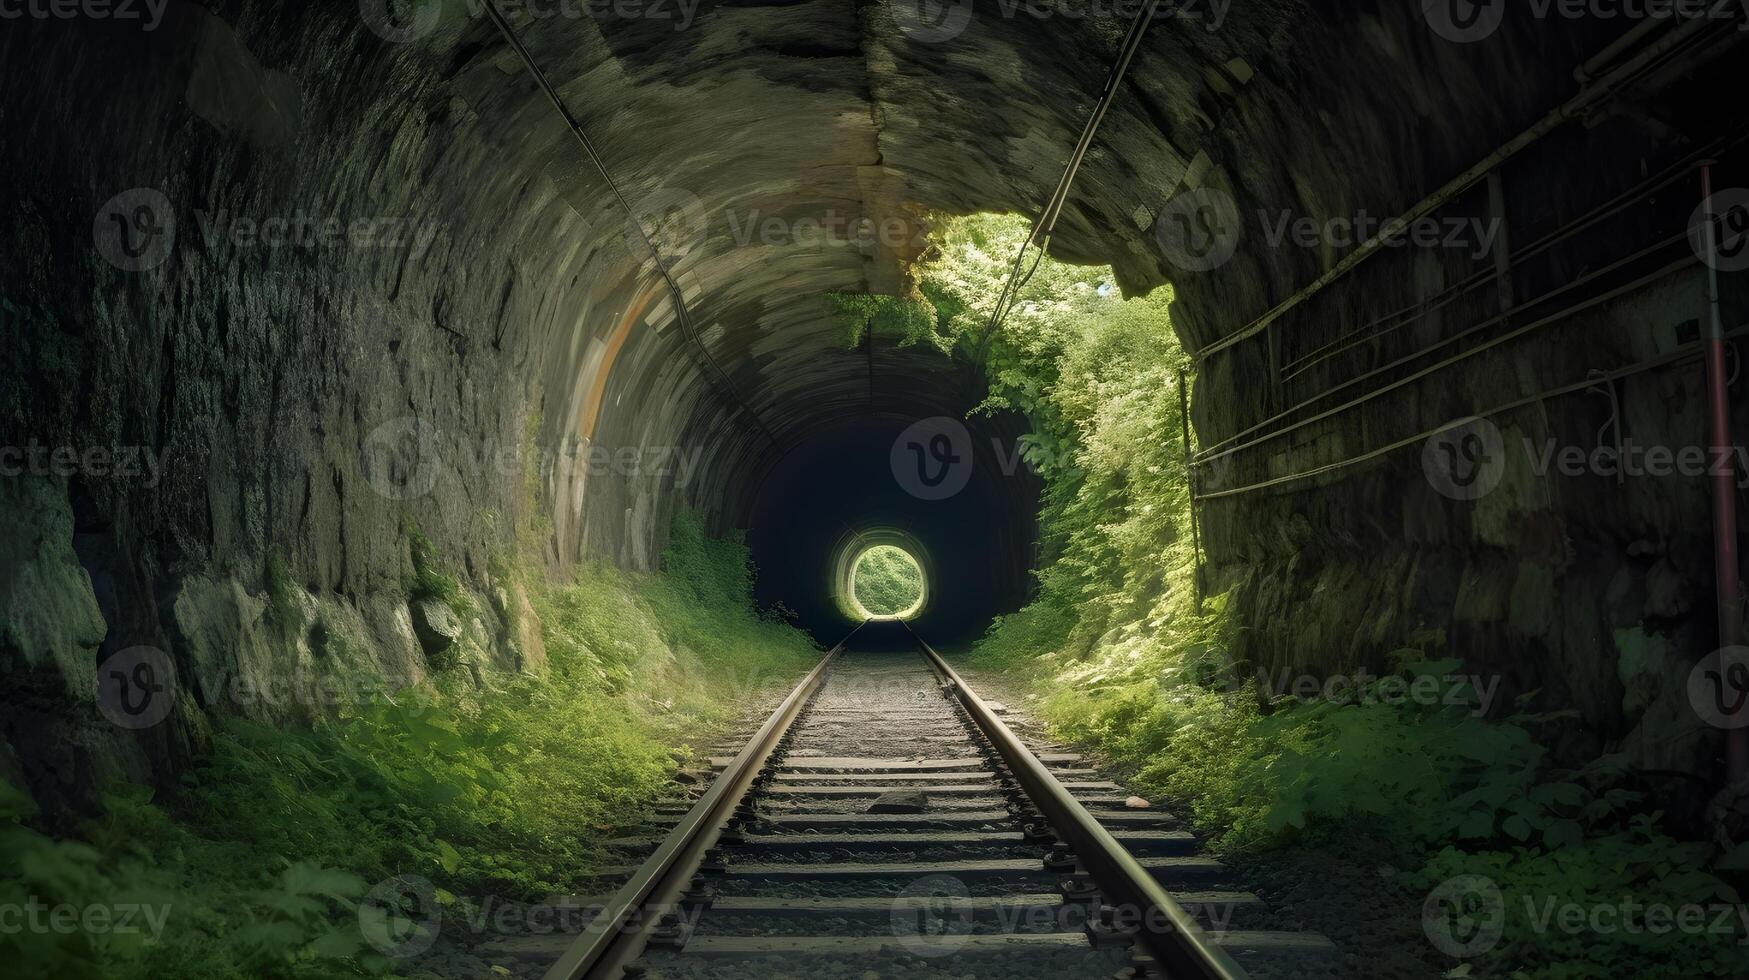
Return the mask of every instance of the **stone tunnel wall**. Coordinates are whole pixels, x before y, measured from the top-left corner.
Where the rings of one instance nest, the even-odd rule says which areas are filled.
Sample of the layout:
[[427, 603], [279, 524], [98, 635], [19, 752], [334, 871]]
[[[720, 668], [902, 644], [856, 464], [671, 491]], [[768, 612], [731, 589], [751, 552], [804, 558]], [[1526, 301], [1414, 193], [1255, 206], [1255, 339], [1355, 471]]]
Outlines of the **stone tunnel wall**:
[[[710, 445], [731, 460], [752, 452], [725, 405], [708, 397], [685, 349], [626, 311], [652, 292], [649, 274], [619, 240], [563, 201], [600, 193], [575, 183], [574, 148], [528, 121], [551, 113], [517, 84], [521, 69], [483, 61], [464, 73], [466, 45], [437, 50], [390, 44], [360, 24], [357, 5], [173, 4], [154, 31], [120, 23], [17, 23], [3, 35], [8, 143], [0, 150], [20, 205], [0, 250], [7, 329], [5, 446], [18, 448], [0, 488], [15, 533], [5, 542], [1, 652], [10, 678], [4, 771], [23, 778], [48, 809], [88, 807], [110, 779], [167, 781], [205, 736], [214, 713], [290, 721], [329, 710], [324, 680], [358, 671], [392, 690], [460, 657], [475, 671], [542, 669], [538, 624], [514, 573], [521, 527], [536, 526], [555, 565], [594, 552], [647, 568], [676, 495], [636, 459], [616, 468], [610, 459], [623, 447]], [[111, 724], [92, 697], [97, 663], [122, 653], [167, 659], [177, 675], [175, 711], [165, 724]], [[474, 599], [472, 616], [408, 594], [423, 541], [432, 567]], [[601, 354], [618, 332], [630, 332], [628, 371]], [[600, 410], [610, 377], [634, 410]], [[595, 531], [586, 530], [584, 500], [594, 497]], [[120, 232], [115, 219], [153, 222]]]
[[[539, 89], [489, 25], [448, 5], [434, 31], [399, 42], [355, 3], [170, 2], [162, 23], [23, 20], [0, 36], [9, 140], [0, 150], [20, 203], [0, 253], [6, 326], [4, 446], [18, 450], [2, 489], [19, 533], [6, 542], [1, 653], [12, 676], [3, 765], [50, 807], [88, 807], [108, 779], [168, 780], [204, 737], [215, 712], [287, 721], [323, 710], [308, 692], [261, 697], [251, 691], [359, 667], [391, 686], [416, 680], [458, 648], [476, 669], [539, 669], [541, 653], [526, 598], [504, 567], [532, 524], [552, 565], [600, 554], [633, 569], [653, 566], [672, 512], [697, 506], [722, 530], [746, 518], [762, 472], [818, 425], [865, 414], [926, 416], [963, 397], [934, 390], [953, 366], [904, 352], [882, 358], [892, 378], [872, 397], [863, 354], [847, 349], [822, 293], [904, 288], [897, 260], [914, 238], [869, 247], [840, 231], [830, 240], [737, 241], [734, 223], [774, 212], [820, 218], [836, 229], [909, 200], [882, 163], [864, 70], [822, 88], [809, 83], [819, 52], [783, 41], [809, 27], [724, 7], [699, 34], [764, 32], [727, 66], [666, 26], [519, 21], [534, 55], [567, 93], [651, 226], [675, 209], [696, 240], [662, 242], [695, 316], [698, 343], [687, 337], [626, 220]], [[91, 695], [97, 663], [142, 648], [167, 658], [181, 682], [170, 722], [134, 729], [106, 721]], [[478, 616], [464, 623], [408, 595], [418, 540], [431, 542], [429, 561], [475, 597]], [[861, 22], [850, 5], [822, 4], [807, 13], [842, 36], [845, 66], [861, 66]], [[733, 140], [774, 126], [830, 134], [811, 159], [771, 140]]]
[[[649, 568], [674, 509], [695, 505], [721, 530], [746, 520], [763, 474], [820, 428], [860, 418], [943, 414], [963, 399], [954, 369], [923, 351], [885, 352], [878, 386], [823, 304], [826, 291], [902, 292], [927, 212], [1034, 211], [1047, 199], [1124, 30], [1121, 19], [976, 15], [949, 37], [920, 32], [883, 3], [819, 0], [771, 10], [708, 3], [692, 24], [515, 18], [519, 30], [652, 228], [693, 312], [694, 338], [573, 137], [493, 28], [452, 2], [410, 24], [371, 22], [356, 3], [170, 2], [164, 23], [21, 21], [0, 34], [6, 142], [0, 153], [19, 203], [0, 248], [0, 308], [6, 316], [4, 446], [69, 450], [0, 480], [15, 530], [0, 547], [1, 657], [14, 678], [5, 739], [39, 799], [80, 806], [107, 777], [167, 779], [218, 711], [288, 719], [309, 708], [191, 688], [170, 723], [135, 732], [105, 722], [90, 698], [98, 660], [141, 645], [162, 649], [189, 678], [284, 675], [352, 658], [391, 680], [423, 677], [433, 648], [462, 647], [479, 669], [539, 669], [526, 603], [503, 566], [528, 526], [554, 566], [591, 554]], [[1161, 249], [1159, 214], [1185, 187], [1222, 187], [1246, 210], [1388, 212], [1414, 201], [1571, 92], [1571, 64], [1618, 33], [1620, 25], [1517, 25], [1484, 43], [1455, 46], [1431, 36], [1415, 2], [1311, 4], [1272, 0], [1157, 23], [1077, 180], [1051, 248], [1062, 259], [1112, 264], [1130, 293], [1177, 280], [1179, 331], [1193, 349], [1224, 335], [1334, 261], [1335, 252], [1240, 245], [1234, 261], [1206, 275], [1175, 268]], [[1568, 500], [1536, 509], [1501, 497], [1491, 518], [1428, 495], [1413, 465], [1399, 460], [1330, 480], [1308, 495], [1260, 494], [1204, 506], [1214, 579], [1237, 588], [1256, 660], [1333, 668], [1376, 659], [1424, 623], [1456, 614], [1453, 644], [1478, 664], [1511, 660], [1529, 682], [1568, 677], [1596, 733], [1621, 734], [1643, 712], [1615, 660], [1675, 668], [1703, 617], [1692, 492]], [[1233, 466], [1236, 481], [1362, 447], [1393, 425], [1436, 424], [1515, 376], [1493, 365], [1427, 386]], [[1310, 373], [1289, 393], [1268, 372], [1268, 342], [1248, 342], [1204, 364], [1197, 397], [1199, 435], [1208, 446], [1338, 376]], [[1598, 165], [1595, 183], [1558, 171], [1554, 154], [1507, 183], [1513, 226], [1580, 203], [1638, 165], [1610, 136], [1650, 140], [1635, 117], [1611, 120], [1579, 149]], [[1357, 317], [1433, 290], [1457, 270], [1424, 261], [1334, 292], [1346, 305], [1272, 332], [1323, 341]], [[433, 544], [432, 560], [480, 598], [473, 623], [407, 601], [416, 530]], [[1659, 426], [1689, 432], [1694, 387], [1675, 381], [1632, 402]], [[1549, 554], [1614, 526], [1643, 528], [1618, 554], [1524, 561], [1525, 541]], [[1650, 288], [1594, 317], [1623, 355], [1652, 349], [1630, 337], [1635, 308], [1663, 309]], [[137, 446], [152, 466], [139, 474], [83, 454]], [[1571, 593], [1616, 630], [1546, 612]], [[869, 242], [842, 230], [863, 221], [900, 228], [898, 239]], [[804, 218], [829, 229], [823, 241], [794, 233]], [[1327, 618], [1343, 607], [1368, 611], [1339, 627]], [[1659, 287], [1693, 294], [1692, 274]], [[771, 216], [781, 233], [747, 235]]]
[[[1706, 393], [1696, 340], [1706, 316], [1705, 270], [1686, 234], [1701, 197], [1698, 159], [1720, 156], [1719, 187], [1743, 185], [1742, 116], [1705, 108], [1722, 64], [1741, 64], [1741, 47], [1695, 50], [1594, 111], [1557, 127], [1433, 214], [1444, 236], [1454, 221], [1471, 223], [1460, 244], [1387, 249], [1251, 338], [1201, 361], [1194, 405], [1200, 444], [1215, 451], [1202, 470], [1200, 514], [1214, 589], [1230, 591], [1243, 624], [1238, 657], [1271, 676], [1385, 669], [1402, 646], [1458, 657], [1494, 691], [1492, 712], [1572, 710], [1553, 751], [1570, 760], [1618, 750], [1634, 766], [1713, 779], [1721, 739], [1686, 702], [1689, 670], [1718, 645], [1708, 482], [1703, 473], [1667, 471], [1706, 445]], [[1281, 218], [1400, 214], [1580, 91], [1571, 71], [1624, 27], [1593, 34], [1583, 22], [1564, 32], [1511, 14], [1496, 36], [1466, 45], [1447, 42], [1407, 3], [1401, 10], [1307, 25], [1300, 43], [1354, 39], [1349, 59], [1322, 76], [1299, 76], [1294, 104], [1266, 88], [1249, 88], [1201, 185], [1232, 196], [1244, 231], [1228, 263], [1177, 275], [1176, 325], [1193, 351], [1233, 333], [1333, 266], [1348, 251], [1325, 240], [1270, 242], [1269, 225]], [[1495, 447], [1476, 487], [1455, 484], [1435, 462], [1446, 437], [1430, 432], [1472, 415]], [[1617, 475], [1607, 467], [1545, 472], [1547, 453], [1590, 454], [1627, 445], [1667, 453], [1660, 472]], [[1723, 276], [1726, 329], [1741, 329], [1749, 285], [1728, 270]], [[1749, 415], [1740, 368], [1732, 394], [1739, 442]], [[1515, 43], [1535, 34], [1536, 60], [1509, 59]], [[1292, 168], [1269, 166], [1298, 147]]]

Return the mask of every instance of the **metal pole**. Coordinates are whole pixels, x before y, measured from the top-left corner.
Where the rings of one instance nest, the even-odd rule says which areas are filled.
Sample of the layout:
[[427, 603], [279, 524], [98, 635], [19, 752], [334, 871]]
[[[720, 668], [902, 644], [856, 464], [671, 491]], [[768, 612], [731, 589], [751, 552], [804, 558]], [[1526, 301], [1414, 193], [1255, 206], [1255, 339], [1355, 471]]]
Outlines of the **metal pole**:
[[1193, 545], [1195, 606], [1198, 615], [1202, 614], [1204, 594], [1202, 554], [1200, 546], [1200, 536], [1196, 509], [1198, 489], [1198, 482], [1191, 439], [1186, 378], [1183, 371], [1179, 371], [1177, 376], [1184, 450], [1184, 461], [1186, 470], [1189, 496], [1188, 507]]
[[[1718, 281], [1716, 227], [1713, 209], [1711, 164], [1705, 164], [1701, 171], [1707, 266], [1706, 289], [1709, 312], [1705, 349], [1710, 424], [1709, 435], [1714, 519], [1715, 565], [1720, 647], [1729, 649], [1742, 643], [1741, 589], [1737, 542], [1735, 453], [1731, 422], [1731, 408], [1725, 362], [1725, 338]], [[1726, 766], [1728, 779], [1734, 784], [1749, 773], [1749, 730], [1734, 727], [1726, 735]]]

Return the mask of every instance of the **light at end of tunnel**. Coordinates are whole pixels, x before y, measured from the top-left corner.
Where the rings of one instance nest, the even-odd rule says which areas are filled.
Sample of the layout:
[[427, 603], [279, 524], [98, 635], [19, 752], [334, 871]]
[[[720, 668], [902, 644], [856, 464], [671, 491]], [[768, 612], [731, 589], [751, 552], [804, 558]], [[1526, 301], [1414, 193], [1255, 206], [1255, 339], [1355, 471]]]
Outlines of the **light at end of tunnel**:
[[923, 608], [928, 597], [928, 581], [921, 564], [911, 552], [894, 544], [873, 544], [859, 551], [849, 566], [849, 580], [842, 594], [853, 617], [863, 619], [908, 619]]

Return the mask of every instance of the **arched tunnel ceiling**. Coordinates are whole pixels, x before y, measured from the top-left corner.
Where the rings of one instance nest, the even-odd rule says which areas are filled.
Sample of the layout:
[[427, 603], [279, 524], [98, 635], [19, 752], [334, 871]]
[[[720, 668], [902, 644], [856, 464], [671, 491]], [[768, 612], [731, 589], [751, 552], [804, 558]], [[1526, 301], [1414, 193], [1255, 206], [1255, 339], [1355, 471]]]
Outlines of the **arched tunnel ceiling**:
[[[828, 292], [902, 294], [909, 288], [906, 264], [926, 247], [925, 214], [996, 210], [1036, 213], [1054, 185], [1129, 22], [1114, 16], [1070, 20], [985, 17], [954, 39], [929, 44], [906, 33], [887, 6], [828, 0], [781, 7], [704, 4], [689, 30], [660, 19], [512, 18], [532, 58], [562, 94], [684, 290], [703, 349], [769, 437], [721, 437], [720, 422], [744, 430], [751, 420], [712, 399], [691, 412], [713, 454], [730, 454], [736, 470], [760, 470], [816, 432], [868, 415], [924, 416], [960, 403], [940, 390], [968, 383], [932, 351], [852, 349], [824, 301]], [[1200, 104], [1205, 74], [1229, 93], [1251, 74], [1244, 52], [1266, 45], [1281, 17], [1271, 5], [1256, 5], [1216, 33], [1190, 20], [1165, 19], [1155, 27], [1146, 58], [1084, 167], [1052, 248], [1062, 258], [1115, 263], [1132, 291], [1162, 282], [1165, 271], [1146, 230], [1148, 216], [1181, 179], [1214, 107]], [[483, 176], [516, 198], [557, 196], [583, 219], [564, 251], [581, 262], [615, 256], [644, 317], [614, 356], [616, 371], [635, 364], [627, 388], [709, 392], [708, 370], [680, 380], [654, 375], [699, 354], [680, 332], [643, 243], [521, 63], [486, 24], [451, 15], [403, 56], [403, 69], [439, 57], [480, 125], [512, 144]], [[589, 374], [586, 343], [548, 369], [557, 382]], [[560, 314], [555, 329], [606, 332]], [[592, 413], [576, 404], [565, 415], [576, 419]], [[546, 189], [509, 189], [532, 180]]]
[[[613, 481], [564, 465], [548, 473], [558, 559], [599, 551], [636, 566], [655, 560], [663, 514], [680, 496], [724, 528], [744, 522], [771, 468], [818, 435], [864, 418], [912, 419], [961, 411], [977, 373], [923, 347], [853, 350], [827, 309], [826, 292], [902, 292], [923, 215], [994, 210], [1034, 215], [1054, 188], [1133, 12], [1122, 5], [1034, 9], [977, 3], [957, 34], [937, 39], [900, 25], [901, 4], [825, 0], [777, 5], [650, 3], [648, 17], [529, 15], [579, 7], [505, 5], [516, 31], [671, 260], [700, 342], [691, 344], [625, 214], [533, 78], [474, 2], [447, 2], [409, 38], [381, 29], [377, 3], [171, 2], [163, 27], [147, 36], [103, 26], [19, 25], [0, 44], [33, 53], [40, 109], [22, 118], [14, 162], [23, 182], [89, 187], [92, 201], [55, 201], [25, 223], [80, 227], [114, 187], [161, 187], [191, 230], [211, 216], [297, 213], [399, 216], [434, 233], [424, 247], [298, 252], [218, 247], [199, 233], [155, 276], [131, 281], [115, 327], [157, 371], [170, 371], [173, 345], [259, 344], [262, 363], [289, 358], [336, 366], [290, 379], [311, 415], [243, 439], [263, 483], [318, 459], [347, 470], [374, 428], [414, 412], [456, 456], [518, 440], [533, 413], [542, 447], [675, 447], [701, 454], [683, 494], [668, 475], [634, 473]], [[1436, 38], [1415, 2], [1257, 3], [1172, 5], [1152, 26], [1070, 194], [1050, 249], [1059, 259], [1112, 264], [1126, 293], [1148, 290], [1174, 274], [1152, 237], [1155, 215], [1180, 187], [1209, 183], [1232, 191], [1240, 205], [1315, 214], [1403, 208], [1572, 91], [1569, 53], [1596, 50], [1618, 30], [1596, 24], [1463, 47]], [[1248, 248], [1220, 274], [1179, 280], [1173, 321], [1192, 349], [1240, 325], [1273, 297], [1311, 280], [1331, 258], [1313, 250]], [[255, 505], [193, 492], [138, 502], [185, 535], [189, 555], [221, 555], [230, 539], [257, 547], [312, 522], [296, 493]], [[481, 479], [426, 503], [472, 554], [491, 547], [464, 515], [503, 502], [511, 481]], [[314, 521], [352, 553], [311, 544], [330, 584], [364, 576], [395, 543], [385, 531], [361, 543]], [[56, 292], [65, 255], [22, 253], [18, 277]], [[265, 369], [227, 384], [277, 406], [286, 382]], [[57, 119], [110, 135], [89, 153], [61, 149]], [[300, 481], [332, 511], [347, 494], [327, 473]], [[129, 388], [133, 417], [167, 419], [148, 385]], [[369, 527], [394, 528], [399, 501], [366, 501]], [[868, 245], [842, 233], [864, 221], [904, 233]], [[1491, 106], [1484, 114], [1433, 111], [1466, 101]], [[171, 474], [195, 490], [203, 470], [192, 464]], [[211, 412], [191, 387], [189, 418]], [[799, 225], [826, 228], [827, 241], [795, 234]], [[191, 334], [155, 341], [160, 324]], [[715, 394], [718, 370], [735, 397]]]
[[[815, 433], [863, 416], [924, 417], [960, 402], [940, 392], [969, 382], [928, 349], [884, 350], [875, 358], [848, 346], [824, 299], [828, 292], [906, 293], [909, 262], [927, 247], [927, 214], [996, 210], [1035, 215], [1055, 184], [1128, 26], [1130, 8], [1101, 5], [1085, 16], [1007, 16], [979, 7], [961, 32], [937, 40], [894, 5], [820, 0], [781, 6], [704, 3], [683, 26], [681, 15], [604, 19], [514, 16], [514, 29], [603, 158], [635, 217], [629, 220], [516, 56], [485, 22], [450, 10], [429, 35], [397, 50], [398, 70], [442, 74], [497, 153], [460, 179], [489, 182], [492, 197], [530, 207], [568, 206], [581, 220], [560, 241], [522, 241], [532, 281], [549, 283], [554, 337], [571, 355], [547, 361], [548, 391], [574, 386], [560, 422], [590, 439], [650, 444], [657, 415], [706, 447], [711, 493], [694, 496], [728, 515], [744, 514], [759, 475]], [[1291, 203], [1311, 213], [1357, 193], [1347, 176], [1363, 162], [1403, 178], [1363, 203], [1384, 209], [1426, 189], [1424, 174], [1456, 171], [1486, 134], [1473, 122], [1417, 119], [1417, 103], [1486, 93], [1500, 108], [1485, 124], [1504, 133], [1543, 99], [1543, 71], [1523, 71], [1505, 88], [1486, 67], [1432, 37], [1414, 4], [1335, 12], [1280, 0], [1229, 7], [1189, 5], [1157, 19], [1076, 180], [1050, 248], [1061, 259], [1112, 264], [1126, 293], [1150, 290], [1173, 273], [1151, 234], [1155, 213], [1180, 188], [1210, 182], [1251, 200]], [[685, 295], [698, 342], [678, 330], [670, 297], [632, 220], [651, 234]], [[1204, 302], [1185, 306], [1181, 331], [1209, 335], [1208, 299], [1228, 314], [1258, 303], [1215, 282]], [[1286, 258], [1305, 266], [1264, 269], [1283, 288], [1316, 274], [1315, 257]], [[1401, 71], [1410, 45], [1447, 91], [1427, 92], [1422, 69]], [[589, 407], [611, 389], [635, 419]], [[1294, 140], [1321, 140], [1314, 162]], [[650, 396], [691, 401], [652, 406]]]

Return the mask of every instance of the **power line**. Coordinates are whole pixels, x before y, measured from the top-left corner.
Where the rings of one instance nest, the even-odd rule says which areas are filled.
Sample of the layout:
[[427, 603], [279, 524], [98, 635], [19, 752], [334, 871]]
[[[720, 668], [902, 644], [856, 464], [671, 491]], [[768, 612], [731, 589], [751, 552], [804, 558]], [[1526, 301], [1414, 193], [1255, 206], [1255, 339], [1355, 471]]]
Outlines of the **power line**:
[[[977, 344], [975, 359], [981, 361], [988, 345], [1012, 308], [1018, 301], [1020, 293], [1042, 262], [1069, 191], [1099, 126], [1117, 95], [1128, 68], [1159, 5], [1159, 0], [1149, 0], [1137, 13], [1121, 45], [1117, 56], [1060, 179], [1029, 235], [1017, 253], [1006, 281]], [[1023, 277], [1021, 271], [1028, 246], [1037, 246], [1038, 255]]]

